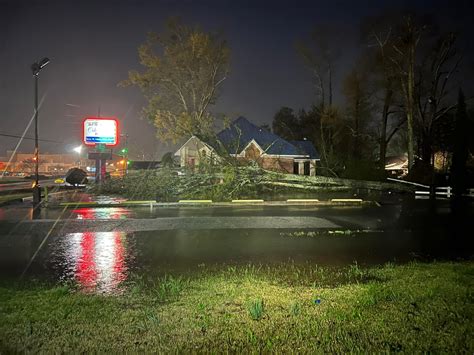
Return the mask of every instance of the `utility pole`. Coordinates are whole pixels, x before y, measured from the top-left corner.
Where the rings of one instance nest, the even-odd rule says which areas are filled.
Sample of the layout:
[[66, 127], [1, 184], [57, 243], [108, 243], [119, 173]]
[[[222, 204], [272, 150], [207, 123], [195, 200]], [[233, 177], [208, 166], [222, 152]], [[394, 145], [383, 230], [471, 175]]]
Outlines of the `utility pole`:
[[35, 208], [40, 206], [41, 202], [41, 188], [39, 184], [39, 150], [38, 127], [38, 82], [39, 72], [48, 64], [50, 60], [45, 57], [40, 62], [36, 62], [31, 65], [31, 67], [34, 77], [34, 94], [35, 114], [34, 118], [35, 124], [35, 149], [34, 153], [35, 169], [35, 180], [33, 188], [33, 205]]

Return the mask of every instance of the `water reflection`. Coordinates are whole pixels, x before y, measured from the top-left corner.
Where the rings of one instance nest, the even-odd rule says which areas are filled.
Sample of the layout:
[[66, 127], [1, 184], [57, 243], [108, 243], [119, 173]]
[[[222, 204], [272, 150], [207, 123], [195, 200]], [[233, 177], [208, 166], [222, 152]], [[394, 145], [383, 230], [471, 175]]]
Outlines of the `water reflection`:
[[125, 260], [126, 256], [126, 234], [122, 232], [84, 232], [82, 233], [73, 233], [66, 235], [65, 261], [70, 273], [73, 273], [73, 277], [83, 290], [87, 291], [104, 292], [108, 293], [120, 291], [120, 285], [128, 277], [128, 268]]
[[132, 212], [130, 209], [118, 207], [111, 207], [99, 208], [96, 207], [92, 208], [77, 208], [72, 211], [73, 215], [75, 215], [76, 219], [85, 219], [89, 220], [102, 219], [124, 219], [132, 217]]

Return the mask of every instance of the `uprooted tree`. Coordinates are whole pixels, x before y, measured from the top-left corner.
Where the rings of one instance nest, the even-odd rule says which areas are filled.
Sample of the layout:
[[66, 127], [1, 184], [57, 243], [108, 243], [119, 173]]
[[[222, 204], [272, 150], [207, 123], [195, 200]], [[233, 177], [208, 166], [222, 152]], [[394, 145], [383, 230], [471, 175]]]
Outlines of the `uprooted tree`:
[[203, 32], [200, 28], [187, 26], [175, 20], [169, 20], [166, 29], [162, 34], [149, 33], [147, 40], [138, 50], [140, 62], [145, 68], [144, 72], [130, 71], [128, 80], [122, 81], [121, 86], [136, 85], [141, 89], [149, 104], [144, 109], [144, 115], [155, 125], [157, 132], [157, 136], [163, 140], [175, 142], [181, 138], [193, 135], [206, 136], [212, 134], [214, 118], [209, 109], [217, 100], [221, 85], [227, 77], [229, 70], [229, 59], [230, 51], [225, 41], [217, 34]]

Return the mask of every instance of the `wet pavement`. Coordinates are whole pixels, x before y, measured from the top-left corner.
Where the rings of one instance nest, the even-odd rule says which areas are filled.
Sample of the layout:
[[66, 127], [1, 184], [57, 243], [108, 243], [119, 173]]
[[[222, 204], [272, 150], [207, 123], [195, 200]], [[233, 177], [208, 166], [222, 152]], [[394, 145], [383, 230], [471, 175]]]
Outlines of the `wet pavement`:
[[447, 201], [430, 202], [407, 199], [402, 202], [386, 204], [379, 207], [317, 207], [307, 206], [279, 207], [272, 206], [238, 207], [188, 207], [160, 208], [140, 207], [128, 208], [122, 207], [59, 209], [43, 209], [37, 213], [24, 205], [0, 208], [0, 279], [18, 279], [20, 275], [56, 281], [73, 280], [84, 289], [102, 292], [112, 292], [119, 289], [131, 274], [161, 274], [191, 271], [205, 265], [249, 263], [306, 262], [328, 265], [345, 265], [356, 261], [360, 264], [378, 264], [390, 261], [402, 262], [414, 259], [422, 260], [471, 258], [474, 253], [469, 241], [473, 226], [474, 208], [472, 203], [458, 207]]

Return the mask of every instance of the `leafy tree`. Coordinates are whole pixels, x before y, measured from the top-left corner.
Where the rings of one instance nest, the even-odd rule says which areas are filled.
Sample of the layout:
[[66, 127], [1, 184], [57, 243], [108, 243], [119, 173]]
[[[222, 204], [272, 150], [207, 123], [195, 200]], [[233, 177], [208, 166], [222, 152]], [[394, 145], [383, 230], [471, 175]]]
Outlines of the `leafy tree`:
[[272, 123], [273, 133], [285, 139], [290, 140], [295, 140], [299, 139], [300, 135], [300, 127], [298, 117], [294, 113], [293, 109], [286, 107], [282, 107], [275, 115]]
[[21, 163], [21, 168], [23, 171], [24, 172], [32, 172], [35, 170], [36, 162], [34, 159], [35, 158], [27, 158], [29, 159], [24, 159]]
[[168, 152], [164, 154], [161, 159], [161, 165], [164, 167], [172, 168], [174, 165], [174, 161], [173, 154], [172, 152]]
[[136, 85], [141, 89], [148, 101], [148, 105], [144, 110], [144, 114], [156, 127], [158, 137], [166, 141], [175, 141], [194, 134], [206, 136], [211, 134], [214, 122], [214, 118], [209, 111], [210, 106], [216, 103], [222, 83], [227, 77], [229, 70], [229, 61], [230, 51], [225, 41], [217, 34], [203, 32], [200, 28], [187, 26], [174, 19], [167, 23], [166, 31], [160, 35], [150, 33], [145, 43], [138, 48], [140, 62], [145, 68], [145, 72], [130, 71], [128, 79], [120, 84], [125, 85]]

